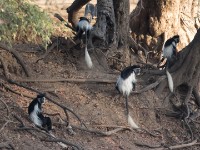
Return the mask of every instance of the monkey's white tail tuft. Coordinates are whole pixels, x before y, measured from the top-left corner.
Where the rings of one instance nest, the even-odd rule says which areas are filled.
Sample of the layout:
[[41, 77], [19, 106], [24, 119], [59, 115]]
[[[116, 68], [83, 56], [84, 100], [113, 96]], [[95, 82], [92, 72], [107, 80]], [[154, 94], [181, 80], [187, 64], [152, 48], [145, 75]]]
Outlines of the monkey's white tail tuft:
[[169, 70], [166, 70], [166, 74], [168, 79], [168, 83], [170, 91], [173, 93], [173, 80], [171, 74], [167, 71]]
[[90, 56], [87, 49], [87, 45], [85, 48], [85, 59], [86, 63], [89, 68], [92, 68], [93, 64]]
[[128, 115], [128, 124], [134, 129], [138, 129], [139, 128], [130, 115]]

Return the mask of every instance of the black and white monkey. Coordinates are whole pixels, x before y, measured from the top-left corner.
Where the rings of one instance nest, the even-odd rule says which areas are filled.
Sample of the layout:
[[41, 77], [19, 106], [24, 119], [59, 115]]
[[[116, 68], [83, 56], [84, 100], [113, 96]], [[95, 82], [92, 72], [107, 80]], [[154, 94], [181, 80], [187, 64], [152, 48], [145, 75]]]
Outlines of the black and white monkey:
[[87, 16], [90, 12], [91, 17], [90, 22], [93, 18], [94, 19], [95, 16], [97, 16], [97, 9], [96, 5], [94, 5], [90, 3], [88, 3], [85, 8], [85, 10], [84, 17], [88, 17]]
[[166, 68], [166, 73], [168, 80], [169, 88], [172, 93], [173, 91], [173, 80], [171, 75], [168, 70], [168, 68], [170, 68], [173, 64], [174, 66], [174, 63], [177, 58], [177, 49], [176, 47], [180, 40], [179, 35], [176, 35], [166, 41], [164, 44], [164, 45], [162, 50], [163, 54], [162, 53], [163, 57], [161, 61], [165, 59], [166, 59], [165, 70]]
[[128, 123], [131, 127], [135, 129], [139, 128], [132, 118], [129, 114], [128, 103], [128, 97], [133, 89], [134, 91], [135, 89], [136, 79], [136, 75], [140, 75], [141, 70], [140, 66], [136, 65], [134, 65], [132, 66], [126, 67], [121, 73], [117, 80], [115, 88], [117, 89], [119, 93], [121, 93], [126, 97], [125, 102], [125, 104], [127, 112], [126, 111], [127, 115]]
[[37, 95], [37, 97], [33, 99], [33, 101], [29, 104], [28, 111], [29, 116], [31, 120], [35, 125], [40, 127], [47, 128], [48, 131], [52, 129], [52, 123], [50, 118], [48, 117], [43, 116], [42, 111], [42, 105], [45, 101], [45, 94], [41, 94]]
[[90, 56], [87, 49], [87, 41], [90, 34], [90, 32], [92, 28], [92, 27], [89, 22], [89, 20], [85, 17], [80, 17], [80, 19], [76, 27], [77, 35], [80, 40], [84, 32], [85, 34], [86, 39], [85, 54], [85, 59], [86, 63], [89, 68], [92, 68], [93, 64]]

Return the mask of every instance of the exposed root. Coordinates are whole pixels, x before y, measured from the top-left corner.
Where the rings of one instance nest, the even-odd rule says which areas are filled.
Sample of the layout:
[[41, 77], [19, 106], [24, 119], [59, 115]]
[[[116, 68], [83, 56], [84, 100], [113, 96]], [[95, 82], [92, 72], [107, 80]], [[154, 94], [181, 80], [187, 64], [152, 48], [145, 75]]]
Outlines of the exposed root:
[[80, 83], [105, 83], [109, 84], [116, 83], [116, 80], [112, 79], [114, 80], [99, 79], [69, 79], [71, 78], [67, 79], [65, 78], [62, 78], [58, 79], [20, 79], [15, 81], [22, 82], [65, 82]]
[[91, 133], [96, 134], [102, 136], [111, 136], [109, 135], [115, 134], [120, 131], [127, 130], [131, 130], [128, 128], [124, 128], [120, 127], [106, 132], [103, 132], [101, 131], [88, 129], [75, 126], [72, 126], [72, 128], [80, 130]]
[[23, 59], [19, 53], [12, 48], [7, 46], [5, 46], [7, 45], [1, 42], [0, 43], [0, 48], [4, 49], [13, 54], [16, 59], [17, 59], [19, 63], [22, 67], [27, 77], [31, 77], [31, 74], [30, 69], [27, 65], [26, 67], [24, 60], [23, 62]]
[[36, 63], [40, 60], [44, 59], [57, 45], [58, 47], [58, 41], [56, 40], [57, 41], [53, 41], [50, 47], [50, 48], [47, 49], [45, 53], [46, 54], [44, 54], [40, 57], [37, 59]]
[[[47, 100], [48, 100], [61, 108], [62, 108], [66, 115], [67, 120], [65, 121], [68, 122], [69, 125], [69, 121], [68, 118], [69, 120], [69, 116], [67, 112], [67, 111], [71, 112], [81, 123], [83, 125], [86, 127], [85, 125], [77, 114], [69, 108], [52, 99], [50, 96], [46, 95]], [[10, 79], [9, 80], [10, 83], [15, 84], [22, 87], [35, 92], [39, 94], [44, 93], [40, 91], [30, 87], [20, 84]]]
[[51, 133], [47, 132], [49, 131], [44, 131], [37, 128], [31, 127], [26, 127], [22, 120], [18, 117], [15, 115], [14, 116], [21, 124], [22, 125], [18, 128], [14, 130], [18, 131], [22, 130], [31, 131], [35, 131], [43, 134], [50, 138], [51, 139], [42, 138], [38, 138], [42, 141], [51, 142], [55, 142], [57, 143], [64, 148], [67, 148], [67, 144], [68, 145], [72, 147], [75, 147], [79, 150], [80, 150], [82, 149], [78, 146], [67, 141], [63, 139], [57, 138]]
[[144, 88], [137, 91], [134, 91], [132, 92], [137, 94], [145, 92], [154, 88], [158, 85], [159, 85], [159, 83], [167, 77], [163, 76], [161, 77], [155, 82], [149, 85]]

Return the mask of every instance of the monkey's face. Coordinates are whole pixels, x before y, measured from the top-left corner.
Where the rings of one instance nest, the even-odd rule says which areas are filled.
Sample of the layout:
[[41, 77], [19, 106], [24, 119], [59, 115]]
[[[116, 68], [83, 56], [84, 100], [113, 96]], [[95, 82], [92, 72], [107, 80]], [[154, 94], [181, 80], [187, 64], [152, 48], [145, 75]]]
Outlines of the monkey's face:
[[140, 75], [141, 71], [141, 69], [139, 68], [134, 68], [134, 71], [135, 75]]
[[177, 44], [178, 43], [179, 43], [180, 40], [179, 35], [175, 35], [173, 38]]
[[43, 104], [44, 103], [46, 98], [44, 97], [40, 97], [42, 98], [38, 98], [39, 103]]

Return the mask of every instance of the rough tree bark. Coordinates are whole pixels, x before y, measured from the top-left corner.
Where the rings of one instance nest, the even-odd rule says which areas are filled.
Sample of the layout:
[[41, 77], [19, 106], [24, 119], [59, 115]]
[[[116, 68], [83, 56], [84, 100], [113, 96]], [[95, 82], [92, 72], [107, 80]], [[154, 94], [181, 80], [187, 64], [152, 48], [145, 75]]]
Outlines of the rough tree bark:
[[154, 0], [150, 1], [140, 0], [137, 5], [136, 9], [131, 13], [130, 18], [130, 27], [134, 34], [136, 41], [146, 43], [146, 47], [150, 50], [161, 51], [164, 41], [176, 34], [180, 35], [179, 49], [181, 49], [187, 45], [191, 42], [199, 26], [198, 10], [199, 4], [199, 0], [175, 0], [177, 1], [171, 0]]
[[71, 23], [73, 28], [75, 28], [77, 23], [78, 23], [79, 19], [78, 12], [82, 7], [90, 1], [92, 0], [75, 0], [70, 7], [69, 6], [66, 10], [68, 14], [68, 22]]
[[[192, 91], [198, 91], [199, 87], [200, 71], [200, 41], [199, 43], [200, 37], [200, 30], [199, 28], [194, 38], [191, 43], [178, 53], [178, 58], [176, 61], [176, 62], [169, 70], [173, 78], [174, 82], [174, 86], [175, 90], [178, 86], [185, 85], [192, 88]], [[162, 91], [165, 86], [167, 86], [167, 82], [164, 82], [160, 84], [159, 91]], [[198, 92], [195, 93], [198, 94]]]
[[[97, 3], [97, 15], [98, 17], [96, 22], [91, 32], [89, 40], [89, 45], [95, 49], [99, 48], [105, 50], [102, 52], [107, 52], [107, 57], [111, 56], [112, 58], [114, 57], [118, 59], [116, 60], [121, 60], [121, 62], [125, 62], [125, 66], [126, 65], [130, 63], [130, 57], [127, 42], [129, 34], [129, 25], [128, 27], [129, 21], [129, 9], [130, 5], [129, 0], [98, 0]], [[67, 10], [69, 14], [68, 21], [74, 25], [77, 23], [76, 18], [78, 18], [77, 13], [80, 8], [86, 4], [89, 0], [85, 0], [84, 2], [80, 3], [78, 2], [81, 0], [75, 0], [74, 2]], [[113, 64], [117, 61], [115, 60], [111, 60], [113, 61], [108, 61]], [[70, 18], [72, 17], [73, 19]]]
[[[182, 49], [178, 54], [178, 58], [175, 63], [175, 65], [168, 69], [171, 74], [174, 82], [174, 88], [175, 94], [186, 89], [186, 94], [183, 100], [183, 106], [187, 109], [185, 118], [188, 118], [190, 114], [189, 110], [188, 103], [192, 95], [195, 97], [198, 107], [200, 107], [199, 85], [200, 73], [200, 36], [199, 21], [198, 14], [199, 0], [193, 0], [190, 1], [186, 0], [176, 0], [178, 1], [170, 0], [154, 0], [150, 1], [140, 0], [137, 5], [136, 9], [131, 13], [130, 20], [130, 27], [137, 42], [144, 42], [143, 46], [152, 51], [161, 51], [163, 43], [169, 38], [177, 34], [180, 34], [180, 39], [179, 50]], [[164, 88], [168, 86], [167, 78], [161, 82], [156, 89], [156, 94], [160, 95]], [[157, 73], [161, 73], [165, 74], [165, 71], [156, 71]]]

